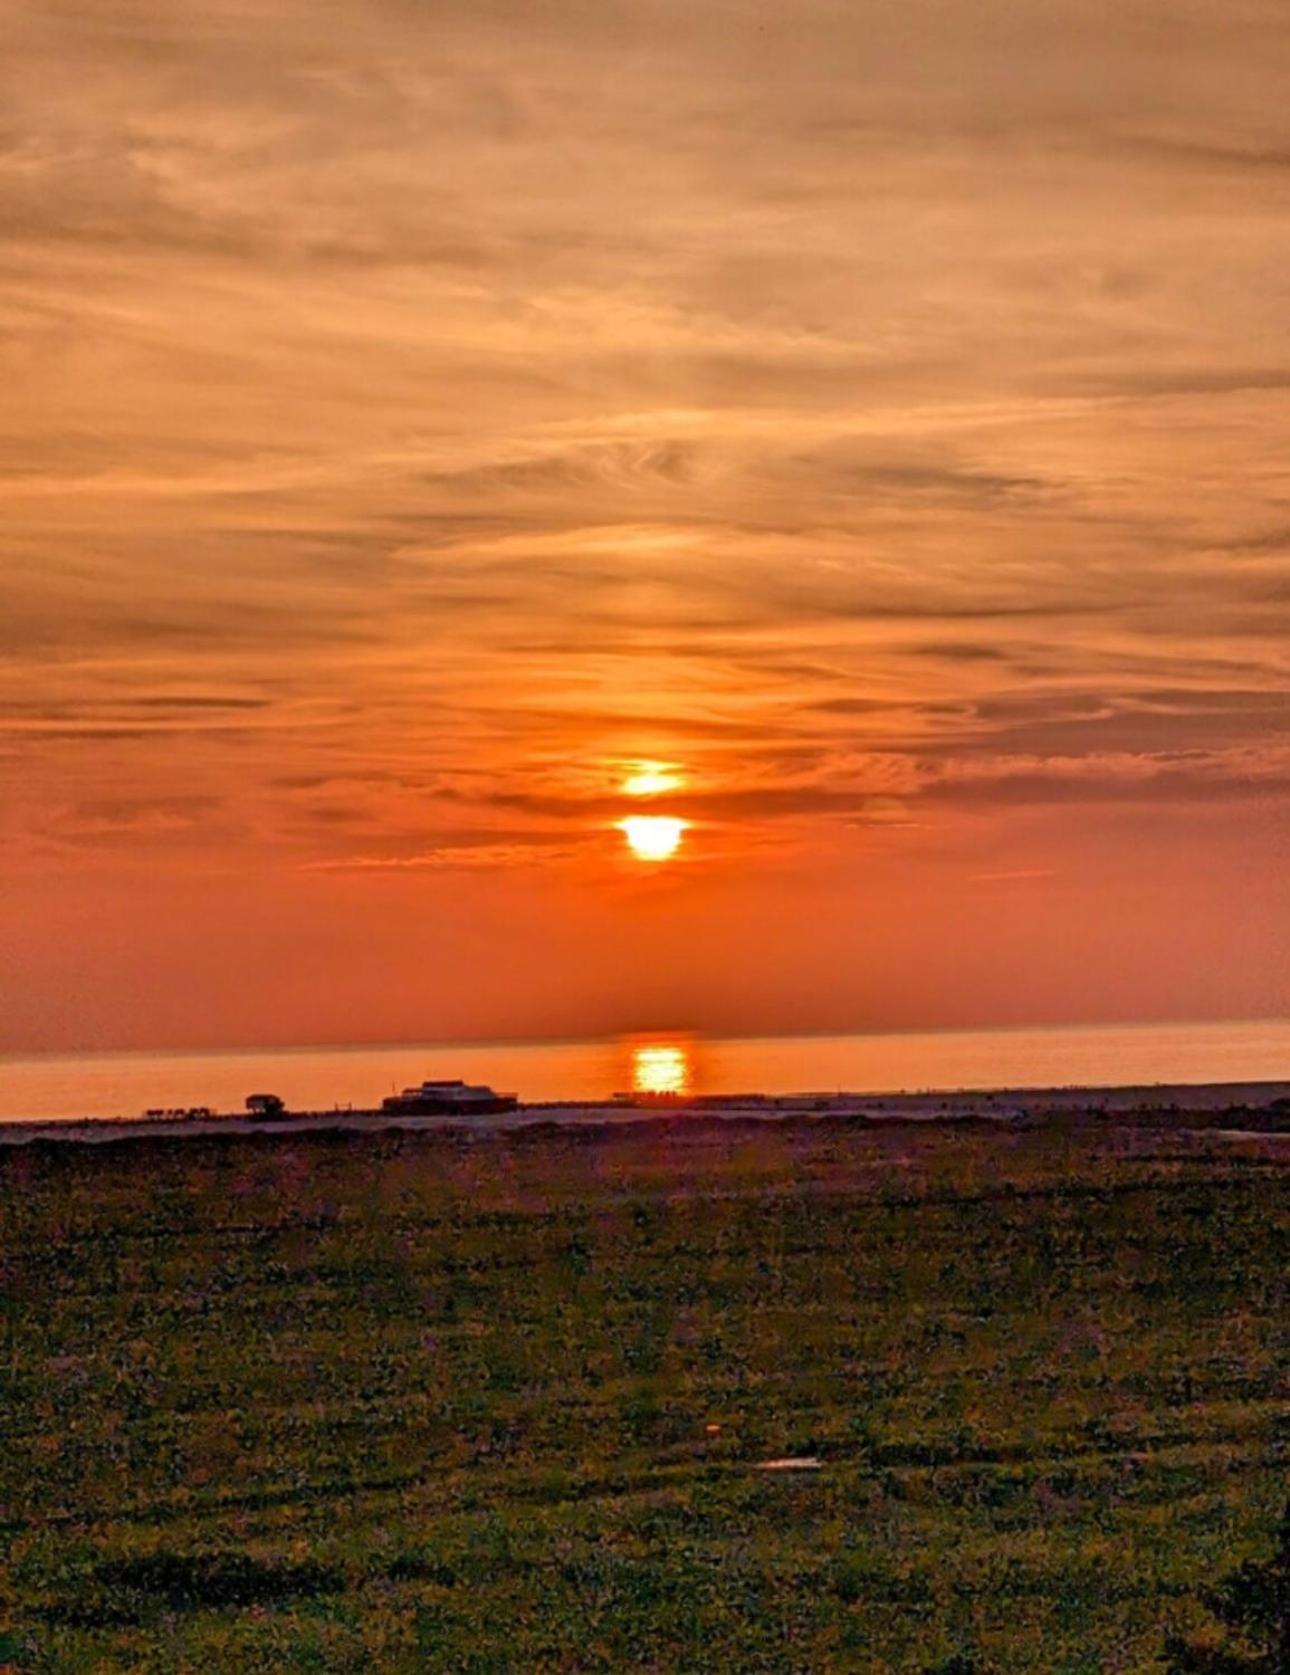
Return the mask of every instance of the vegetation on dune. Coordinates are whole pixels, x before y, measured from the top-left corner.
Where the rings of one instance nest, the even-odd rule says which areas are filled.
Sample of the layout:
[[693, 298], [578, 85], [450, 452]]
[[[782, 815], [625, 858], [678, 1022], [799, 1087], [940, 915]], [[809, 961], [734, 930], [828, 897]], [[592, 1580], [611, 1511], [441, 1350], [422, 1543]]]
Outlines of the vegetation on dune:
[[[1146, 1155], [1104, 1130], [1015, 1135], [790, 1128], [762, 1133], [447, 1143], [396, 1137], [24, 1150], [0, 1163], [7, 1439], [0, 1461], [0, 1661], [22, 1670], [812, 1670], [1128, 1672], [1159, 1668], [1166, 1631], [1174, 1658], [1265, 1654], [1252, 1636], [1265, 1538], [1284, 1488], [1290, 1203], [1271, 1153]], [[1248, 1559], [1213, 1599], [1236, 1638], [1207, 1631], [1206, 1584]], [[763, 1461], [810, 1455], [820, 1470], [764, 1472]], [[1278, 1666], [1175, 1662], [1178, 1672]]]
[[1167, 1649], [1169, 1675], [1286, 1675], [1290, 1670], [1290, 1501], [1282, 1516], [1277, 1550], [1268, 1562], [1247, 1561], [1207, 1594], [1207, 1604], [1217, 1620], [1217, 1630], [1195, 1638], [1171, 1637]]

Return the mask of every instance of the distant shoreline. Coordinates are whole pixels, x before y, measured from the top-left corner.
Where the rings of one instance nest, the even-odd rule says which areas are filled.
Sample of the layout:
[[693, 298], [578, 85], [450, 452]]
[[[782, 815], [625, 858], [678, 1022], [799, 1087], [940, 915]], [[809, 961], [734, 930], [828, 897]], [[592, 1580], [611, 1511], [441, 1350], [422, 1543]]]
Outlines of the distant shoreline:
[[683, 1124], [696, 1130], [760, 1124], [826, 1123], [1014, 1126], [1062, 1118], [1123, 1119], [1151, 1126], [1221, 1128], [1221, 1118], [1241, 1119], [1237, 1132], [1290, 1137], [1290, 1081], [1111, 1086], [1080, 1086], [904, 1093], [820, 1093], [717, 1096], [522, 1103], [515, 1111], [472, 1118], [457, 1114], [405, 1115], [378, 1108], [310, 1110], [263, 1118], [236, 1111], [194, 1117], [86, 1117], [0, 1120], [0, 1147], [40, 1142], [98, 1144], [112, 1141], [399, 1132], [499, 1138], [536, 1129], [602, 1133], [652, 1124]]

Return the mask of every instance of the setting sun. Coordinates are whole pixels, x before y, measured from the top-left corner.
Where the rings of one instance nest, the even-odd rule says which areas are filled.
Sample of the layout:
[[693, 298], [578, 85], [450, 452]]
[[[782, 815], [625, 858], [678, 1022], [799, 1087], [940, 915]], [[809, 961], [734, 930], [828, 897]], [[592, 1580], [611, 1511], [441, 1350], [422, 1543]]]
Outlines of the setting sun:
[[679, 789], [684, 783], [680, 775], [666, 765], [654, 763], [641, 763], [622, 783], [622, 790], [625, 794], [636, 797], [648, 797]]
[[658, 862], [671, 858], [677, 851], [689, 823], [679, 818], [664, 816], [630, 816], [618, 822], [618, 827], [624, 834], [634, 856], [642, 861]]

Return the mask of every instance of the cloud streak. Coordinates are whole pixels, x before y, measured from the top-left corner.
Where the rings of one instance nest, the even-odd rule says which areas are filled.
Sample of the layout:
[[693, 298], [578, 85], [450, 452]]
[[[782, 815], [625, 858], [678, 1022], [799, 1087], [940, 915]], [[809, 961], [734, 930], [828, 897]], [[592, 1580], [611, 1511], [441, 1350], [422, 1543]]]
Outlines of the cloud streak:
[[[0, 70], [0, 509], [0, 836], [9, 866], [66, 900], [92, 858], [310, 880], [383, 874], [429, 890], [450, 871], [462, 892], [522, 883], [535, 858], [586, 892], [626, 763], [678, 762], [688, 783], [676, 809], [704, 826], [727, 866], [757, 868], [781, 840], [863, 896], [873, 855], [950, 868], [1058, 882], [1080, 874], [1070, 814], [1281, 805], [1290, 737], [1290, 563], [1284, 279], [1290, 259], [1290, 21], [1280, 0], [972, 0], [801, 0], [797, 3], [343, 0], [319, 17], [303, 0], [219, 0], [194, 12], [151, 0], [0, 0], [12, 50]], [[1042, 855], [1011, 853], [1020, 825]]]

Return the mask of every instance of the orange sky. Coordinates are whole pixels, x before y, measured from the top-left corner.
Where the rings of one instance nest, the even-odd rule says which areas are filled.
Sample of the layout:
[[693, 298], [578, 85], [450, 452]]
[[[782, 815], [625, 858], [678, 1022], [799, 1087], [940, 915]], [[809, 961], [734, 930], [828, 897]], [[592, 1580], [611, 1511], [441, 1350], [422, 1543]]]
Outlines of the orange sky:
[[[0, 159], [0, 1048], [567, 1034], [660, 1027], [764, 1030], [1290, 1013], [1290, 123], [1290, 14], [1281, 0], [711, 0], [211, 0], [0, 0], [6, 41]], [[632, 861], [617, 822], [636, 812], [691, 821], [674, 861]], [[644, 763], [669, 766], [684, 784], [635, 803], [620, 788]]]

